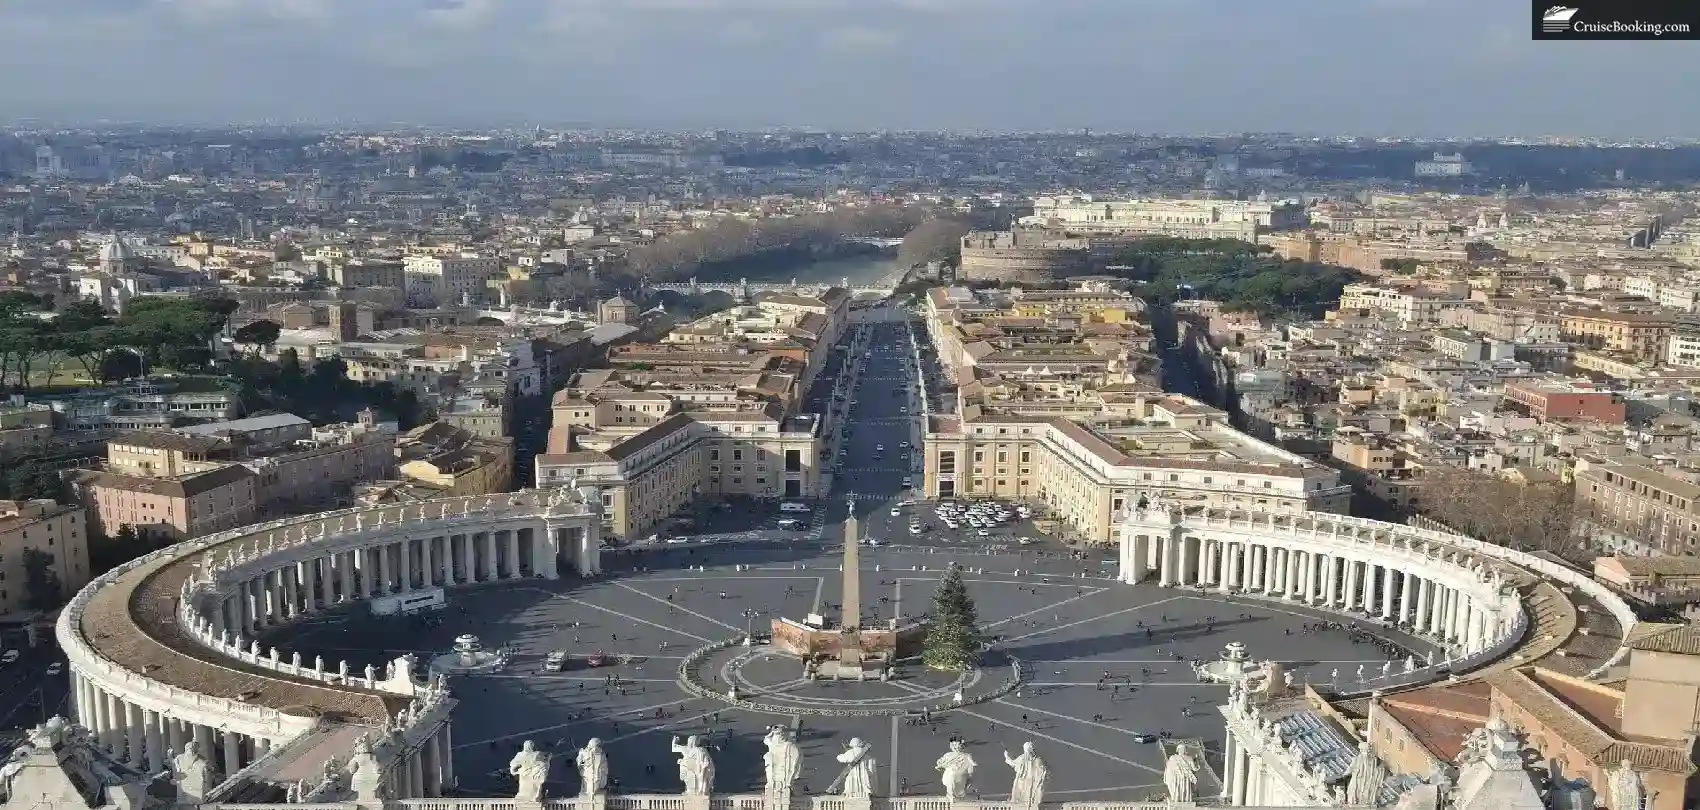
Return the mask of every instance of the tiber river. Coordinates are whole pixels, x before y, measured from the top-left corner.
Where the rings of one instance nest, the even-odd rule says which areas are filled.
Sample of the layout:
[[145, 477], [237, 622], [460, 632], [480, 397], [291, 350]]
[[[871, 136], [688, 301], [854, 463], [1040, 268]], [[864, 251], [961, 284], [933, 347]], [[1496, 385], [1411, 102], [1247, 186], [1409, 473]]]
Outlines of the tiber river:
[[799, 265], [789, 272], [781, 270], [765, 274], [764, 280], [773, 283], [784, 283], [795, 277], [799, 283], [836, 283], [843, 278], [848, 278], [851, 284], [871, 284], [892, 273], [898, 268], [895, 259], [868, 256], [816, 261]]

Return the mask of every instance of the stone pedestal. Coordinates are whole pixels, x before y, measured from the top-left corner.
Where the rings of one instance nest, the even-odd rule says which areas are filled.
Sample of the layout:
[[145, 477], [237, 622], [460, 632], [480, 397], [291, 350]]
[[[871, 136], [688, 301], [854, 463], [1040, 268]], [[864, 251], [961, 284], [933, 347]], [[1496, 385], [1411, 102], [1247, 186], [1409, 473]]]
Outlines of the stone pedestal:
[[792, 803], [792, 791], [788, 789], [768, 791], [764, 796], [764, 810], [790, 810]]
[[708, 795], [684, 795], [682, 798], [682, 806], [681, 810], [709, 810], [712, 798]]

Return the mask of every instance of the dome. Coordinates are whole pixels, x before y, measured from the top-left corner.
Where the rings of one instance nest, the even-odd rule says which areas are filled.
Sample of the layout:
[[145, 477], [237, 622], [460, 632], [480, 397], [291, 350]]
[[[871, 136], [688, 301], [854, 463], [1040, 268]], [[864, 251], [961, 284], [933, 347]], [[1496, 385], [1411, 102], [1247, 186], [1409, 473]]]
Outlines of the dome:
[[115, 235], [102, 249], [99, 259], [103, 265], [115, 264], [122, 265], [134, 260], [135, 255], [126, 242], [119, 236]]

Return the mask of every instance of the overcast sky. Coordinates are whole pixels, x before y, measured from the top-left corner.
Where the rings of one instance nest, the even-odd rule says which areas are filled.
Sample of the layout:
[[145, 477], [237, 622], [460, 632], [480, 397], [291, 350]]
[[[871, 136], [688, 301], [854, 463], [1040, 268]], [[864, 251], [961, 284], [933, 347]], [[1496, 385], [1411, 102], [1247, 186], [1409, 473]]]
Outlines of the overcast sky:
[[174, 122], [321, 121], [750, 128], [782, 125], [864, 130], [880, 128], [1050, 130], [1078, 128], [1173, 133], [1260, 131], [1408, 135], [1576, 135], [1700, 137], [1700, 42], [1531, 42], [1526, 0], [640, 0], [0, 0], [0, 119], [36, 115]]

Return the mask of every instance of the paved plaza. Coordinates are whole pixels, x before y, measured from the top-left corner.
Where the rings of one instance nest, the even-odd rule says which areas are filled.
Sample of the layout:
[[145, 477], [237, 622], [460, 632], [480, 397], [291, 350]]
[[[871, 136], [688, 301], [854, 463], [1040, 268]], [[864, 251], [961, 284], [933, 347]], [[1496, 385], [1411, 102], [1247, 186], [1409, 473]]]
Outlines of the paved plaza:
[[[1300, 680], [1351, 676], [1360, 665], [1376, 671], [1385, 663], [1377, 648], [1338, 630], [1305, 632], [1321, 616], [1281, 605], [1234, 601], [1074, 575], [1080, 563], [1054, 551], [1053, 556], [986, 554], [958, 547], [862, 549], [865, 620], [927, 612], [937, 576], [951, 561], [962, 565], [985, 631], [1027, 666], [1020, 689], [991, 702], [932, 714], [932, 723], [919, 723], [918, 708], [948, 702], [958, 678], [905, 663], [894, 683], [799, 683], [800, 666], [763, 648], [733, 648], [700, 671], [718, 688], [731, 686], [771, 704], [912, 710], [903, 715], [859, 717], [758, 713], [686, 694], [674, 678], [680, 661], [693, 649], [765, 626], [772, 616], [832, 612], [840, 590], [836, 548], [820, 544], [669, 550], [654, 558], [630, 558], [606, 580], [503, 585], [455, 591], [448, 610], [427, 619], [377, 619], [355, 610], [280, 631], [279, 646], [361, 666], [413, 651], [423, 659], [449, 649], [455, 636], [473, 632], [489, 647], [509, 646], [515, 654], [506, 672], [456, 679], [450, 686], [460, 702], [453, 730], [462, 789], [472, 795], [498, 795], [511, 788], [504, 766], [522, 740], [531, 739], [561, 754], [550, 788], [558, 794], [576, 790], [570, 751], [594, 735], [607, 743], [614, 775], [625, 792], [674, 792], [680, 788], [667, 744], [670, 735], [711, 734], [717, 753], [717, 789], [735, 792], [759, 787], [763, 730], [774, 723], [795, 727], [807, 759], [804, 782], [809, 791], [824, 792], [838, 772], [832, 758], [852, 735], [874, 742], [886, 791], [896, 795], [940, 792], [931, 764], [952, 737], [965, 738], [980, 764], [976, 786], [987, 799], [1009, 789], [1001, 752], [1032, 740], [1051, 764], [1053, 790], [1077, 799], [1132, 800], [1159, 792], [1162, 745], [1136, 742], [1136, 734], [1202, 739], [1214, 758], [1222, 729], [1214, 709], [1225, 690], [1197, 682], [1186, 661], [1214, 659], [1228, 640], [1245, 641], [1255, 656], [1288, 661]], [[547, 652], [571, 652], [572, 668], [556, 675], [539, 672]], [[1007, 677], [1007, 667], [989, 667], [974, 676], [988, 683]], [[584, 659], [599, 651], [612, 665], [590, 669]], [[1017, 569], [1057, 573], [1011, 575]]]

